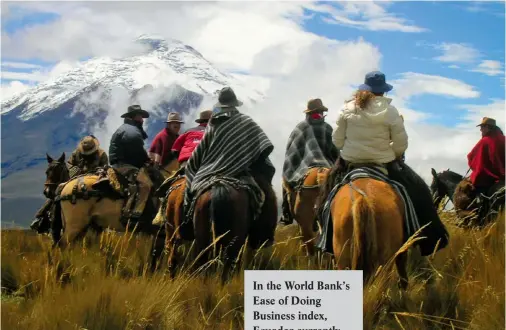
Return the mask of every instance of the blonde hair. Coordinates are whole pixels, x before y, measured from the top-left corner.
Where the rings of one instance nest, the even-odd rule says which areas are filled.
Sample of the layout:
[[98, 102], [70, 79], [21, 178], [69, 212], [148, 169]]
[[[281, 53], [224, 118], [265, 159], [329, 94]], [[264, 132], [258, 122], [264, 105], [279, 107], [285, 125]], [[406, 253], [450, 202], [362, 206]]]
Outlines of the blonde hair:
[[360, 90], [355, 93], [355, 101], [356, 107], [361, 109], [365, 109], [374, 98], [376, 95], [369, 91]]

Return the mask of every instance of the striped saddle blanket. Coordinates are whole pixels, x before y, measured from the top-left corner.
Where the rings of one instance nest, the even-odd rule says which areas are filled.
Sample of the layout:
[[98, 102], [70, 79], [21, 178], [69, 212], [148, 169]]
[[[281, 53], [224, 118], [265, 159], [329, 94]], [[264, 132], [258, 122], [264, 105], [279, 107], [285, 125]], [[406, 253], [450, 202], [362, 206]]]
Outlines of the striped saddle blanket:
[[405, 220], [404, 233], [406, 239], [413, 235], [413, 234], [420, 229], [420, 225], [412, 203], [408, 195], [406, 190], [402, 184], [389, 178], [384, 174], [380, 168], [368, 167], [359, 167], [361, 168], [356, 168], [347, 173], [341, 182], [332, 189], [327, 198], [319, 216], [322, 228], [322, 234], [316, 243], [316, 247], [322, 251], [332, 253], [332, 228], [330, 216], [330, 206], [334, 197], [342, 186], [346, 184], [350, 184], [355, 180], [361, 178], [369, 178], [390, 184], [400, 196], [406, 206], [404, 218]]

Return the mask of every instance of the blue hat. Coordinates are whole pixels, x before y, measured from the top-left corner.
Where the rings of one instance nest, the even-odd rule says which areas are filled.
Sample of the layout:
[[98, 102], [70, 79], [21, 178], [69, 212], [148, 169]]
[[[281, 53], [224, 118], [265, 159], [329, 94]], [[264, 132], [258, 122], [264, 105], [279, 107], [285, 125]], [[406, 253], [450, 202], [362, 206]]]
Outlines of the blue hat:
[[360, 85], [358, 89], [360, 90], [369, 91], [373, 93], [383, 93], [391, 91], [394, 87], [391, 85], [386, 83], [385, 75], [381, 72], [377, 71], [373, 71], [366, 74], [364, 84]]

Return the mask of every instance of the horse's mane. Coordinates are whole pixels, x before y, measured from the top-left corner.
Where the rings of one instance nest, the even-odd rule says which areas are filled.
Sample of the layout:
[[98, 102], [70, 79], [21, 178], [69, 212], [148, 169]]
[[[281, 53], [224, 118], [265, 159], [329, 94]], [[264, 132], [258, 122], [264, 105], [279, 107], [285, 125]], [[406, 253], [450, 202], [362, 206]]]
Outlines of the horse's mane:
[[454, 197], [454, 204], [456, 209], [466, 210], [474, 199], [475, 195], [475, 189], [470, 180], [468, 179], [463, 179], [457, 186], [455, 190]]
[[440, 173], [440, 178], [445, 179], [447, 179], [453, 182], [460, 182], [463, 178], [463, 176], [459, 174], [448, 169]]

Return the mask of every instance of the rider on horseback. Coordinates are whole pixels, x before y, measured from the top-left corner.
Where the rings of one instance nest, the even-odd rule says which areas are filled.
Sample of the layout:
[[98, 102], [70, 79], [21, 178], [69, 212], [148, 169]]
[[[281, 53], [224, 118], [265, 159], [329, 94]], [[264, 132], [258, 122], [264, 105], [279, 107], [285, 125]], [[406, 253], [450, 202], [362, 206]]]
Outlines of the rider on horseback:
[[[264, 211], [277, 207], [269, 203], [275, 203], [275, 199], [268, 197], [273, 195], [271, 183], [275, 170], [268, 157], [273, 149], [273, 145], [264, 132], [250, 117], [239, 112], [236, 108], [243, 104], [236, 96], [233, 90], [229, 87], [225, 87], [219, 92], [218, 103], [214, 106], [214, 110], [203, 138], [190, 157], [185, 167], [186, 184], [184, 206], [187, 224], [192, 223], [194, 204], [199, 194], [207, 190], [217, 181], [231, 181], [235, 182], [239, 179], [252, 177], [252, 181], [243, 182], [248, 185], [251, 200], [257, 203], [265, 196], [264, 206], [268, 204], [269, 208], [255, 206], [254, 213], [260, 212], [259, 218], [263, 218]], [[273, 233], [264, 228], [263, 233], [270, 242], [274, 241]], [[276, 218], [272, 223], [276, 224]]]
[[[116, 130], [111, 139], [109, 150], [110, 163], [116, 170], [129, 180], [131, 184], [129, 198], [123, 211], [123, 216], [126, 221], [130, 220], [135, 222], [140, 220], [148, 201], [153, 184], [145, 165], [151, 161], [144, 147], [144, 140], [148, 137], [142, 126], [144, 118], [149, 118], [149, 113], [141, 108], [139, 105], [132, 105], [128, 107], [128, 111], [120, 117], [124, 118], [124, 123]], [[132, 207], [135, 199], [137, 203]], [[138, 197], [135, 191], [138, 189]]]
[[195, 127], [191, 128], [177, 138], [172, 147], [172, 151], [175, 156], [178, 157], [180, 168], [185, 166], [188, 160], [195, 149], [201, 141], [203, 137], [208, 123], [210, 119], [212, 114], [212, 110], [206, 110], [201, 112], [199, 118], [194, 121], [199, 124]]
[[288, 192], [285, 185], [290, 189], [294, 189], [303, 179], [306, 172], [312, 167], [321, 166], [331, 168], [336, 161], [339, 155], [339, 151], [332, 142], [332, 127], [325, 120], [324, 112], [328, 112], [328, 108], [323, 105], [321, 99], [313, 99], [308, 102], [305, 112], [306, 118], [297, 125], [290, 135], [286, 150], [284, 166], [283, 167], [283, 179], [282, 194], [283, 198], [282, 205], [282, 213], [281, 223], [287, 225], [293, 223], [293, 217], [290, 210], [288, 199]]
[[[93, 172], [98, 168], [108, 165], [108, 157], [104, 150], [100, 148], [98, 139], [95, 136], [92, 135], [86, 136], [81, 140], [76, 148], [67, 162], [70, 168], [69, 173], [70, 179], [82, 174], [91, 173]], [[35, 214], [35, 219], [30, 226], [31, 229], [36, 231], [39, 233], [47, 232], [49, 228], [50, 220], [47, 214], [53, 204], [52, 200], [48, 199], [39, 211]]]
[[393, 87], [386, 83], [384, 74], [377, 71], [368, 73], [365, 77], [365, 83], [360, 86], [354, 98], [346, 102], [340, 113], [333, 135], [333, 140], [337, 148], [341, 150], [337, 171], [339, 176], [349, 168], [357, 167], [361, 165], [373, 164], [382, 166], [390, 178], [402, 184], [405, 188], [414, 207], [420, 227], [431, 221], [431, 224], [423, 230], [421, 236], [428, 237], [420, 242], [421, 255], [427, 255], [432, 254], [439, 239], [440, 240], [437, 250], [444, 248], [448, 243], [448, 234], [440, 219], [432, 200], [431, 192], [424, 180], [401, 160], [408, 146], [408, 138], [403, 121], [398, 111], [391, 103], [392, 99], [385, 97], [384, 93], [391, 91]]
[[183, 122], [178, 112], [172, 112], [168, 114], [166, 122], [166, 127], [159, 132], [155, 137], [152, 142], [148, 153], [150, 157], [155, 164], [159, 166], [165, 166], [169, 163], [175, 158], [171, 150], [172, 147], [179, 136], [180, 127]]
[[482, 121], [478, 126], [483, 136], [467, 156], [469, 168], [473, 171], [469, 179], [475, 188], [476, 193], [482, 193], [486, 195], [491, 195], [495, 189], [504, 186], [505, 178], [505, 137], [500, 128], [496, 125], [496, 121], [491, 118], [484, 117]]

